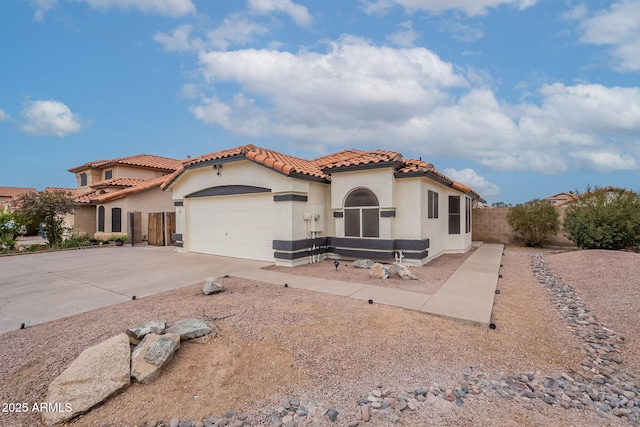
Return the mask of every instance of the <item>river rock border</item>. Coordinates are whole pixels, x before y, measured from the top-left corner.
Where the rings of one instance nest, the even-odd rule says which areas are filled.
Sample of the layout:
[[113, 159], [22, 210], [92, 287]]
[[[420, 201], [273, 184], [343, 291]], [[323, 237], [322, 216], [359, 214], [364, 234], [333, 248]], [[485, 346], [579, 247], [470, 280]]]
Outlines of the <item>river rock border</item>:
[[623, 361], [619, 358], [625, 338], [601, 324], [572, 287], [564, 283], [547, 265], [543, 253], [531, 254], [531, 268], [538, 281], [547, 288], [551, 300], [580, 341], [580, 351], [584, 357], [578, 372], [566, 372], [557, 377], [543, 375], [540, 371], [504, 375], [500, 378], [490, 377], [482, 371], [482, 366], [469, 368], [456, 387], [446, 388], [435, 382], [416, 388], [394, 390], [378, 386], [354, 402], [355, 409], [341, 409], [311, 401], [301, 401], [295, 398], [287, 399], [277, 408], [267, 409], [255, 414], [229, 412], [221, 416], [212, 416], [202, 421], [174, 418], [168, 422], [156, 421], [139, 425], [143, 427], [240, 427], [246, 426], [267, 427], [296, 427], [337, 424], [352, 427], [362, 426], [375, 418], [397, 423], [404, 415], [427, 407], [437, 401], [444, 400], [458, 407], [463, 405], [469, 396], [484, 394], [496, 394], [517, 404], [537, 400], [566, 409], [574, 408], [594, 411], [602, 417], [614, 416], [623, 417], [631, 423], [640, 426], [640, 393], [635, 383], [637, 376], [620, 368]]

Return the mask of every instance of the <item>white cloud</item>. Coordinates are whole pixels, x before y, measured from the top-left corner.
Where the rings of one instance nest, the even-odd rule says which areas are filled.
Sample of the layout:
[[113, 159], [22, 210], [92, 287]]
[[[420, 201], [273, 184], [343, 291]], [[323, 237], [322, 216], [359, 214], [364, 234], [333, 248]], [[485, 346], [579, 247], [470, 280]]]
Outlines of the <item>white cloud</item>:
[[611, 46], [610, 52], [614, 60], [614, 67], [621, 71], [636, 71], [640, 70], [640, 22], [640, 3], [636, 0], [622, 0], [611, 5], [610, 9], [597, 11], [590, 16], [586, 16], [585, 8], [575, 10], [571, 13], [567, 14], [566, 18], [580, 19], [579, 28], [581, 33], [580, 42], [588, 44]]
[[81, 117], [73, 113], [68, 106], [61, 102], [53, 100], [38, 100], [36, 101], [29, 101], [22, 113], [24, 121], [20, 128], [25, 132], [34, 135], [52, 136], [63, 137], [70, 134], [79, 132], [84, 127], [90, 124], [83, 121]]
[[366, 14], [371, 15], [376, 15], [383, 16], [395, 5], [393, 0], [360, 0], [361, 7]]
[[[195, 99], [190, 111], [200, 120], [241, 134], [264, 138], [283, 137], [308, 145], [381, 147], [418, 152], [426, 157], [472, 158], [485, 167], [495, 170], [528, 170], [551, 174], [563, 172], [573, 168], [626, 169], [640, 165], [640, 87], [610, 87], [594, 84], [565, 85], [560, 83], [540, 87], [521, 103], [512, 105], [499, 99], [474, 69], [461, 70], [423, 47], [397, 48], [375, 45], [361, 38], [345, 36], [328, 44], [326, 51], [309, 51], [289, 52], [272, 49], [201, 52], [199, 56], [199, 79], [184, 89]], [[227, 88], [234, 88], [235, 93], [229, 94]], [[596, 157], [581, 154], [597, 153]]]
[[292, 2], [291, 0], [249, 0], [249, 10], [253, 13], [267, 15], [277, 11], [289, 15], [298, 26], [305, 27], [309, 26], [313, 22], [313, 18], [309, 13], [306, 7]]
[[466, 168], [459, 170], [448, 168], [442, 172], [447, 176], [470, 187], [484, 198], [491, 198], [500, 194], [500, 189], [496, 184], [491, 183], [485, 178], [477, 174], [477, 172], [470, 168]]
[[50, 10], [54, 9], [57, 5], [57, 0], [31, 0], [31, 4], [35, 9], [34, 16], [34, 20], [40, 22], [44, 20], [44, 15]]
[[433, 14], [438, 14], [447, 10], [456, 10], [461, 11], [470, 16], [483, 15], [487, 13], [488, 9], [498, 7], [504, 5], [510, 5], [517, 6], [521, 11], [534, 5], [537, 0], [369, 0], [371, 1], [363, 0], [361, 3], [366, 13], [373, 14], [384, 14], [392, 7], [393, 3], [400, 5], [409, 12], [420, 10], [427, 11]]
[[[571, 157], [576, 158], [576, 162], [585, 168], [594, 169], [600, 172], [609, 172], [613, 170], [633, 170], [638, 168], [638, 164], [635, 158], [631, 155], [627, 153], [619, 154], [614, 152], [600, 151], [580, 151], [570, 153]], [[615, 146], [611, 149], [615, 151]]]
[[0, 109], [0, 122], [9, 120], [10, 119], [10, 115], [6, 113], [3, 109]]
[[234, 14], [224, 19], [223, 23], [216, 28], [207, 32], [207, 36], [210, 43], [213, 47], [225, 50], [231, 45], [243, 45], [254, 40], [254, 35], [263, 35], [268, 33], [268, 29], [263, 25], [252, 21], [242, 14]]
[[392, 43], [398, 46], [403, 47], [409, 47], [413, 46], [415, 41], [419, 35], [413, 28], [411, 21], [407, 21], [400, 24], [397, 32], [387, 36], [387, 40]]
[[173, 29], [170, 34], [158, 32], [153, 36], [153, 40], [159, 43], [168, 51], [182, 51], [197, 50], [203, 47], [204, 43], [199, 39], [191, 39], [192, 26], [188, 24], [184, 24]]
[[[65, 0], [68, 1], [82, 2], [88, 4], [91, 8], [105, 11], [112, 8], [117, 8], [126, 10], [135, 9], [145, 13], [152, 13], [172, 17], [179, 17], [196, 13], [196, 8], [191, 0]], [[57, 6], [59, 0], [32, 0], [31, 3], [34, 8], [35, 6], [34, 19], [40, 21], [44, 20], [44, 14]]]
[[171, 17], [178, 17], [196, 13], [196, 8], [191, 0], [79, 0], [88, 3], [92, 8], [106, 10], [115, 7], [121, 9], [135, 9], [147, 13], [153, 13]]
[[451, 17], [443, 20], [440, 24], [440, 31], [447, 32], [451, 34], [453, 38], [466, 42], [472, 42], [484, 37], [484, 30], [479, 26], [472, 26], [463, 23], [461, 18], [458, 13], [454, 13]]
[[254, 36], [267, 34], [269, 31], [267, 27], [251, 20], [244, 14], [232, 14], [224, 19], [220, 25], [204, 33], [203, 38], [193, 35], [194, 31], [192, 26], [187, 24], [176, 27], [169, 33], [157, 32], [153, 37], [154, 40], [162, 45], [165, 50], [170, 51], [202, 51], [205, 49], [218, 49], [225, 50], [232, 46], [236, 45], [240, 46], [254, 41]]

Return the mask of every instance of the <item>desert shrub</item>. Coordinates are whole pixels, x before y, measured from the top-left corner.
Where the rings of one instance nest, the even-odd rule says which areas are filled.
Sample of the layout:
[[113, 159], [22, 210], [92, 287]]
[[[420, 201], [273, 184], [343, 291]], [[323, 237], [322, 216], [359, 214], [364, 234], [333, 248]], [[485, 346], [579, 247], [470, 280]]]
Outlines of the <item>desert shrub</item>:
[[568, 208], [564, 219], [563, 228], [569, 239], [579, 247], [585, 249], [603, 249], [616, 250], [634, 248], [640, 246], [640, 197], [634, 192], [622, 190], [598, 189], [592, 191], [588, 189], [585, 193], [576, 198]]
[[507, 222], [513, 231], [516, 238], [524, 240], [525, 246], [541, 246], [559, 231], [560, 227], [559, 215], [556, 209], [547, 201], [538, 199], [534, 199], [523, 204], [519, 204], [509, 209], [507, 216]]

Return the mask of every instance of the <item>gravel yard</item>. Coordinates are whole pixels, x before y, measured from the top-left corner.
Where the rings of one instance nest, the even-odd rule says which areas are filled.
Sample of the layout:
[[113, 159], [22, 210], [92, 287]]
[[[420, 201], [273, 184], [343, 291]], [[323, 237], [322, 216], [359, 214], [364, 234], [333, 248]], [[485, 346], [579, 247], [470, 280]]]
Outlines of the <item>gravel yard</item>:
[[453, 273], [474, 251], [469, 251], [462, 254], [449, 254], [438, 257], [423, 267], [409, 267], [410, 271], [416, 276], [418, 280], [404, 280], [394, 273], [386, 280], [381, 280], [370, 276], [368, 269], [354, 267], [350, 261], [341, 261], [336, 270], [332, 260], [327, 259], [319, 263], [303, 265], [294, 268], [294, 273], [290, 267], [267, 267], [268, 270], [327, 279], [393, 288], [414, 292], [429, 294], [435, 293]]
[[[340, 413], [335, 424], [325, 417], [322, 422], [308, 425], [346, 425], [356, 419], [357, 401], [374, 390], [387, 388], [401, 392], [414, 388], [433, 389], [436, 382], [443, 389], [457, 389], [463, 381], [476, 379], [480, 385], [498, 384], [511, 376], [529, 373], [537, 378], [555, 377], [581, 369], [580, 342], [531, 271], [531, 249], [507, 247], [493, 315], [496, 331], [414, 312], [331, 295], [275, 286], [231, 277], [224, 280], [226, 292], [211, 296], [203, 295], [199, 284], [0, 335], [0, 392], [2, 402], [43, 402], [49, 383], [86, 347], [122, 332], [128, 327], [145, 320], [166, 319], [170, 324], [184, 317], [199, 317], [219, 326], [218, 337], [184, 343], [159, 378], [150, 385], [135, 384], [70, 424], [74, 426], [142, 426], [155, 420], [179, 418], [202, 420], [231, 411], [246, 411], [255, 424], [262, 421], [287, 399], [296, 399], [306, 405], [332, 406]], [[544, 255], [552, 269], [577, 291], [603, 324], [627, 337], [622, 354], [622, 369], [637, 373], [639, 348], [636, 311], [640, 297], [640, 255], [605, 251], [580, 251]], [[407, 409], [398, 418], [386, 413], [374, 413], [367, 426], [405, 425], [410, 426], [450, 425], [463, 426], [588, 426], [599, 425], [622, 426], [631, 424], [614, 416], [583, 409], [564, 409], [537, 399], [519, 398], [493, 391], [468, 395], [461, 405], [433, 397], [415, 411]], [[410, 286], [439, 287], [465, 255], [444, 257], [418, 270], [425, 276]], [[1, 413], [1, 426], [38, 426], [38, 413]], [[352, 271], [342, 264], [337, 272]], [[303, 275], [302, 268], [286, 271]]]

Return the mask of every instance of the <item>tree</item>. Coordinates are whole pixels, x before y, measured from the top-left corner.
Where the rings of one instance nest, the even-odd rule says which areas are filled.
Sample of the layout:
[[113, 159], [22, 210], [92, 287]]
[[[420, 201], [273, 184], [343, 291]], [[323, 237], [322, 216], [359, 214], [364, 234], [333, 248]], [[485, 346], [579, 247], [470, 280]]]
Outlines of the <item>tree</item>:
[[517, 238], [523, 239], [526, 246], [542, 246], [548, 239], [559, 231], [560, 227], [559, 215], [556, 209], [547, 201], [538, 199], [534, 199], [523, 204], [519, 204], [509, 210], [507, 217], [507, 221]]
[[21, 216], [15, 213], [5, 212], [0, 211], [0, 251], [5, 252], [15, 247], [17, 233], [19, 234], [21, 228], [23, 228], [25, 222]]
[[52, 191], [44, 191], [37, 193], [29, 193], [23, 194], [20, 198], [20, 212], [28, 219], [35, 221], [42, 221], [44, 224], [44, 229], [49, 246], [58, 246], [62, 242], [64, 215], [73, 212], [75, 205], [73, 199], [64, 190], [56, 190]]
[[634, 192], [618, 189], [596, 189], [592, 191], [588, 188], [586, 192], [575, 199], [567, 209], [563, 226], [568, 238], [579, 247], [585, 249], [602, 249], [617, 250], [631, 248], [640, 246], [640, 197]]
[[501, 201], [499, 201], [491, 204], [492, 207], [497, 208], [510, 208], [514, 206], [510, 203], [506, 203]]

